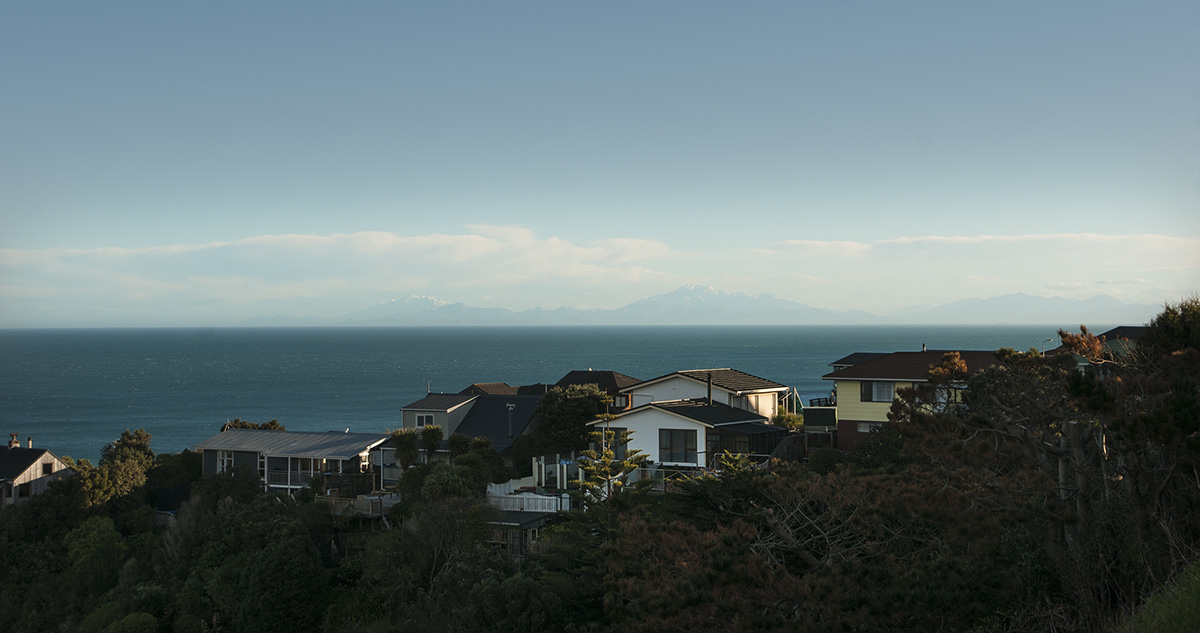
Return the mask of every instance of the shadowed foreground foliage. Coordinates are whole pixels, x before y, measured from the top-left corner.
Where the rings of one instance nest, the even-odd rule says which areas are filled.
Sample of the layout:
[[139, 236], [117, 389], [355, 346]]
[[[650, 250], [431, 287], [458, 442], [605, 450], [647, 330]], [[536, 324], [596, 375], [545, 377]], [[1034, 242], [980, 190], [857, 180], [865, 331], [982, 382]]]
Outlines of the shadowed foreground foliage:
[[[930, 384], [903, 396], [893, 409], [894, 424], [875, 434], [854, 457], [823, 451], [808, 464], [779, 463], [757, 470], [736, 456], [723, 457], [721, 476], [697, 476], [664, 495], [620, 484], [617, 479], [638, 456], [617, 460], [609, 438], [584, 461], [598, 482], [581, 496], [587, 509], [562, 514], [529, 555], [517, 560], [491, 544], [498, 512], [484, 503], [484, 485], [506, 469], [486, 444], [451, 437], [454, 463], [415, 464], [425, 443], [415, 434], [398, 434], [393, 441], [412, 464], [397, 486], [404, 499], [389, 516], [390, 530], [334, 519], [323, 505], [262, 493], [256, 472], [235, 472], [201, 479], [196, 454], [154, 455], [144, 431], [128, 432], [104, 450], [100, 464], [75, 463], [79, 476], [56, 484], [48, 493], [0, 515], [0, 631], [170, 632], [371, 631], [385, 632], [564, 631], [599, 633], [697, 631], [970, 631], [1195, 631], [1200, 528], [1200, 357], [1192, 342], [1199, 311], [1189, 299], [1152, 324], [1146, 347], [1113, 347], [1083, 331], [1061, 337], [1076, 355], [1000, 350], [996, 366], [970, 375], [953, 354], [930, 371]], [[555, 431], [564, 445], [576, 446], [577, 412], [568, 411]], [[152, 504], [175, 510], [170, 524], [158, 524]]]

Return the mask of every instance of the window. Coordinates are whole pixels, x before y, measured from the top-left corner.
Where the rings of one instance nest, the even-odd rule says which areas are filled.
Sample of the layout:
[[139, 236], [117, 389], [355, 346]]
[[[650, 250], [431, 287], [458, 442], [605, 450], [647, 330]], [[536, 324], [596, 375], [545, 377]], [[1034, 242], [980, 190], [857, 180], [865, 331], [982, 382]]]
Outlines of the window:
[[416, 427], [420, 428], [427, 426], [434, 426], [434, 414], [416, 414]]
[[660, 462], [697, 463], [697, 432], [693, 430], [660, 429], [659, 445], [660, 451]]
[[45, 476], [53, 474], [53, 463], [42, 463], [42, 475]]
[[857, 422], [857, 432], [862, 433], [869, 433], [877, 429], [882, 427], [882, 423], [878, 422]]
[[860, 401], [865, 402], [892, 402], [895, 393], [894, 382], [888, 381], [862, 381], [860, 384]]
[[265, 453], [259, 453], [258, 458], [258, 466], [260, 478], [264, 480], [266, 479], [267, 465], [267, 458]]
[[234, 465], [234, 455], [233, 451], [218, 450], [217, 453], [217, 472], [222, 473], [232, 469]]

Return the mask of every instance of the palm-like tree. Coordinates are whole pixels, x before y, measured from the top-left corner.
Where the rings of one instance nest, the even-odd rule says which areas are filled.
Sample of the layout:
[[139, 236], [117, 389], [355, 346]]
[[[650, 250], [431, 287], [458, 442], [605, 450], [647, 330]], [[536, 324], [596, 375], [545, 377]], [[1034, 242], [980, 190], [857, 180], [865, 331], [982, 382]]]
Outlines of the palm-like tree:
[[391, 431], [391, 441], [396, 453], [396, 459], [404, 469], [409, 468], [417, 459], [419, 455], [418, 440], [418, 436], [414, 429], [406, 429], [402, 428]]
[[451, 463], [459, 457], [470, 452], [472, 445], [472, 441], [470, 437], [464, 434], [458, 433], [452, 433], [448, 439], [450, 453]]
[[422, 448], [425, 450], [427, 463], [431, 462], [434, 454], [438, 448], [444, 436], [441, 427], [436, 425], [426, 425], [422, 430], [420, 434]]

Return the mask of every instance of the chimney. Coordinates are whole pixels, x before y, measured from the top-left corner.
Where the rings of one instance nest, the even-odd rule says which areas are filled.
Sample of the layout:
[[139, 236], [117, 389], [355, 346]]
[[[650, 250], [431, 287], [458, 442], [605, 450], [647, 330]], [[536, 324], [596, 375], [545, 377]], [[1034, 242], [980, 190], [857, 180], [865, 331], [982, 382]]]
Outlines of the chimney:
[[27, 448], [33, 449], [32, 448], [32, 439], [31, 437], [27, 437]]
[[513, 411], [515, 408], [515, 403], [507, 403], [508, 419], [508, 438], [511, 439], [514, 433], [512, 415], [513, 417]]
[[19, 445], [18, 434], [16, 433], [10, 433], [11, 438], [8, 444], [8, 448], [19, 448], [20, 444]]
[[924, 342], [922, 345], [922, 352], [926, 352], [927, 350], [926, 345]]
[[712, 398], [712, 385], [713, 387], [711, 371], [707, 375], [707, 396], [708, 404], [710, 405], [713, 403]]

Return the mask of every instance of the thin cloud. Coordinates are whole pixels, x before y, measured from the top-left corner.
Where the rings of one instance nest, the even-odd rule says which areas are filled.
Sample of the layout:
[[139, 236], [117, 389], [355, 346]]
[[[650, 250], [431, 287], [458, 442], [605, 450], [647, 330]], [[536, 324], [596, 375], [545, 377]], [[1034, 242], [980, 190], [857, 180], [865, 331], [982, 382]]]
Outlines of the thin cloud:
[[127, 248], [0, 250], [0, 326], [37, 325], [36, 314], [80, 314], [80, 304], [92, 313], [140, 315], [137, 322], [187, 323], [195, 315], [231, 321], [264, 314], [335, 317], [385, 299], [420, 294], [482, 307], [615, 307], [687, 284], [708, 285], [724, 291], [772, 295], [821, 307], [888, 312], [898, 306], [947, 302], [970, 296], [992, 296], [1017, 292], [1046, 293], [1082, 298], [1105, 293], [1125, 301], [1157, 304], [1196, 291], [1200, 240], [1158, 235], [1103, 235], [1091, 233], [1041, 235], [913, 236], [870, 242], [843, 240], [789, 240], [765, 246], [731, 246], [706, 252], [679, 250], [662, 241], [636, 237], [608, 237], [590, 241], [568, 240], [519, 226], [473, 225], [465, 232], [406, 235], [377, 231], [322, 235], [290, 234], [256, 236], [234, 241]]

